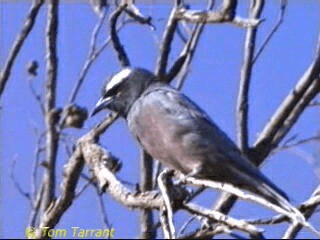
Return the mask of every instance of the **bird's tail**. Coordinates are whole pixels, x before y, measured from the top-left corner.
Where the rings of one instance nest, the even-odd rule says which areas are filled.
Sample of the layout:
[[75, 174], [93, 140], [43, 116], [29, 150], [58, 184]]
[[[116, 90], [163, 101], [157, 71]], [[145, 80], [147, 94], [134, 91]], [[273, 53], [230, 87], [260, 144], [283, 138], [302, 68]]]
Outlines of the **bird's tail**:
[[280, 189], [277, 187], [271, 182], [267, 180], [268, 181], [263, 181], [263, 183], [259, 185], [261, 186], [255, 188], [255, 192], [267, 200], [274, 205], [281, 208], [285, 212], [281, 211], [278, 212], [284, 214], [288, 217], [294, 222], [292, 223], [298, 223], [306, 227], [307, 228], [319, 237], [320, 237], [320, 232], [315, 229], [310, 223], [308, 223], [302, 213], [290, 203], [288, 198], [286, 194]]

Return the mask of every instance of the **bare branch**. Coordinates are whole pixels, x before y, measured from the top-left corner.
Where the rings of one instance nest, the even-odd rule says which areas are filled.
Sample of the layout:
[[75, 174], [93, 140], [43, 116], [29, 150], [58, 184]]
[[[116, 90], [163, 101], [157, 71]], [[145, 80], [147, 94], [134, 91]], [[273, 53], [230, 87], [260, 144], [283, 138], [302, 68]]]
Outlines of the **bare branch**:
[[164, 239], [172, 239], [172, 234], [170, 229], [168, 217], [166, 208], [165, 206], [161, 206], [160, 210], [159, 217], [163, 232], [164, 236]]
[[220, 234], [226, 234], [230, 235], [231, 234], [231, 230], [228, 227], [220, 225], [218, 225], [213, 228], [215, 229], [197, 229], [191, 233], [179, 237], [179, 239], [210, 239], [214, 236]]
[[299, 210], [293, 206], [288, 205], [289, 209], [285, 209], [273, 204], [259, 196], [246, 194], [241, 190], [229, 184], [223, 184], [216, 182], [208, 180], [201, 180], [190, 177], [184, 178], [182, 180], [186, 183], [198, 186], [203, 186], [219, 190], [226, 191], [242, 199], [258, 203], [272, 210], [285, 215], [295, 223], [300, 223], [311, 231], [319, 237], [320, 233], [309, 223], [306, 220]]
[[37, 225], [37, 221], [40, 210], [41, 205], [41, 201], [43, 196], [44, 188], [42, 183], [37, 192], [37, 196], [35, 197], [34, 197], [32, 205], [33, 205], [32, 208], [30, 215], [28, 226], [31, 227], [36, 227]]
[[55, 109], [56, 101], [56, 89], [58, 68], [57, 45], [58, 21], [58, 11], [59, 1], [54, 0], [50, 0], [48, 4], [48, 14], [47, 19], [46, 40], [47, 64], [47, 74], [45, 94], [45, 112], [46, 134], [46, 171], [44, 175], [44, 192], [41, 207], [44, 212], [54, 199], [56, 179], [55, 175], [56, 165], [56, 159], [58, 151], [58, 143], [59, 135], [56, 128], [57, 118]]
[[190, 203], [183, 205], [183, 208], [192, 214], [194, 214], [208, 218], [210, 220], [225, 224], [230, 229], [236, 229], [247, 233], [252, 236], [256, 239], [263, 239], [263, 238], [262, 234], [264, 230], [256, 227], [250, 224], [243, 220], [238, 220], [223, 214], [219, 212], [207, 209], [204, 208], [198, 205]]
[[[303, 203], [298, 206], [297, 209], [298, 209], [308, 218], [307, 214], [306, 213], [314, 209], [313, 213], [314, 213], [316, 209], [320, 204], [320, 194], [316, 195], [315, 192], [314, 192], [310, 198]], [[252, 224], [261, 225], [265, 225], [278, 224], [283, 222], [288, 221], [288, 217], [284, 215], [280, 214], [281, 215], [277, 215], [271, 218], [265, 219], [247, 220], [248, 223]]]
[[27, 38], [33, 27], [40, 9], [44, 2], [44, 0], [32, 0], [32, 4], [22, 29], [18, 35], [12, 47], [7, 60], [2, 71], [0, 73], [0, 99], [5, 88], [5, 86], [10, 76], [11, 70], [13, 66], [15, 60], [20, 51], [23, 44]]
[[[165, 81], [169, 83], [170, 82], [178, 75], [180, 75], [179, 79], [177, 81], [177, 89], [181, 89], [181, 88], [188, 73], [189, 67], [192, 60], [201, 35], [205, 26], [205, 23], [201, 22], [201, 23], [196, 24], [196, 26], [194, 27], [190, 37], [181, 53], [179, 57], [172, 66], [167, 75], [166, 76]], [[212, 10], [212, 9], [214, 5], [212, 2], [207, 8], [207, 10]]]
[[[53, 228], [59, 221], [63, 214], [71, 205], [73, 201], [75, 194], [75, 189], [77, 184], [84, 165], [84, 160], [81, 154], [81, 149], [77, 147], [73, 155], [72, 155], [64, 169], [64, 176], [63, 181], [61, 185], [61, 196], [57, 200], [52, 202], [50, 206], [43, 215], [42, 219], [39, 226], [39, 229], [43, 229], [43, 227]], [[41, 231], [38, 231], [37, 237], [41, 239], [42, 237]]]
[[176, 235], [175, 232], [175, 228], [173, 222], [173, 212], [171, 204], [170, 194], [168, 188], [172, 184], [171, 179], [168, 179], [173, 176], [173, 171], [167, 170], [165, 170], [159, 175], [158, 180], [158, 185], [162, 195], [164, 202], [165, 209], [163, 209], [163, 215], [165, 215], [163, 223], [162, 222], [164, 234], [166, 239], [175, 239]]
[[284, 19], [285, 11], [286, 13], [287, 4], [287, 0], [280, 0], [280, 11], [277, 22], [270, 32], [267, 37], [264, 41], [261, 46], [258, 50], [256, 54], [253, 59], [252, 64], [255, 64], [259, 57], [265, 49], [271, 40], [274, 35], [278, 30], [282, 24]]
[[[41, 155], [45, 150], [46, 149], [41, 146], [42, 145], [42, 141], [44, 136], [45, 136], [45, 133], [41, 133], [38, 137], [37, 141], [37, 145], [34, 154], [34, 159], [32, 169], [31, 188], [32, 198], [34, 203], [35, 199], [39, 196], [39, 193], [37, 189], [37, 184], [38, 170], [40, 166], [40, 159]], [[43, 186], [41, 186], [41, 191], [43, 191]]]
[[[302, 78], [298, 83], [294, 89], [286, 98], [277, 110], [273, 116], [260, 135], [255, 144], [256, 151], [260, 153], [261, 158], [265, 158], [269, 154], [271, 150], [278, 146], [280, 142], [296, 122], [298, 118], [308, 105], [320, 91], [320, 79], [318, 78], [320, 71], [320, 61], [319, 63], [317, 76], [312, 76], [307, 73]], [[262, 159], [257, 159], [259, 165], [262, 161]], [[310, 81], [311, 80], [310, 84], [307, 87], [306, 83]]]
[[[151, 191], [153, 187], [153, 160], [151, 156], [145, 151], [141, 148], [140, 161], [140, 189], [142, 192]], [[146, 210], [141, 210], [140, 221], [140, 238], [145, 239], [155, 239], [156, 235], [156, 231], [153, 230], [152, 227], [154, 223], [153, 218], [152, 210], [144, 209]]]
[[[309, 207], [304, 213], [306, 219], [309, 219], [315, 211], [317, 207], [320, 203], [320, 185], [319, 185], [310, 198], [308, 204], [312, 204], [313, 206], [314, 207]], [[297, 234], [301, 231], [302, 227], [299, 223], [293, 223], [287, 230], [284, 235], [283, 238], [284, 239], [292, 239], [296, 238]], [[314, 204], [317, 202], [318, 200], [318, 204]]]
[[171, 45], [173, 42], [174, 34], [175, 34], [178, 22], [175, 16], [178, 9], [178, 4], [175, 0], [175, 4], [172, 9], [162, 38], [159, 56], [157, 60], [157, 64], [156, 66], [155, 73], [160, 80], [161, 81], [165, 81], [165, 79], [167, 68], [169, 56], [171, 49]]
[[262, 205], [276, 212], [287, 215], [289, 218], [295, 220], [296, 216], [295, 217], [292, 213], [277, 206], [258, 196], [244, 193], [243, 191], [229, 184], [223, 183], [225, 184], [223, 184], [209, 180], [201, 180], [190, 177], [184, 179], [185, 183], [194, 185], [202, 187], [202, 186], [211, 188], [216, 189], [221, 191], [225, 191], [233, 194], [244, 200], [251, 201]]
[[96, 197], [97, 196], [98, 203], [99, 205], [101, 218], [105, 228], [107, 229], [111, 229], [111, 224], [109, 222], [107, 215], [107, 213], [104, 202], [103, 201], [102, 194], [100, 193], [98, 188], [96, 188], [97, 193]]
[[110, 18], [110, 34], [112, 43], [115, 50], [117, 54], [119, 60], [122, 67], [126, 67], [130, 66], [130, 61], [124, 49], [123, 45], [122, 45], [116, 29], [117, 29], [117, 21], [119, 17], [126, 7], [128, 5], [126, 4], [119, 6], [112, 14]]
[[151, 22], [152, 18], [149, 16], [147, 17], [142, 14], [139, 9], [135, 6], [133, 2], [129, 3], [131, 4], [128, 4], [124, 11], [126, 12], [128, 16], [135, 20], [137, 22], [141, 24], [146, 24], [150, 26], [153, 31], [155, 28]]
[[307, 137], [309, 138], [302, 139], [290, 144], [288, 143], [281, 146], [275, 149], [273, 152], [277, 152], [283, 150], [295, 147], [300, 145], [309, 143], [315, 141], [320, 141], [320, 132], [318, 135], [311, 137]]
[[[260, 134], [254, 145], [254, 148], [250, 150], [249, 157], [254, 164], [258, 166], [263, 162], [273, 149], [275, 149], [293, 126], [303, 112], [317, 95], [320, 90], [320, 81], [319, 77], [320, 71], [320, 53], [311, 64], [304, 74], [293, 89], [284, 100], [273, 115], [271, 119]], [[217, 201], [215, 209], [222, 211], [225, 213], [229, 212], [236, 201], [237, 198], [228, 194], [223, 193], [219, 200]]]
[[34, 87], [33, 82], [34, 78], [32, 77], [28, 77], [28, 85], [31, 92], [33, 96], [37, 102], [39, 106], [42, 113], [43, 114], [45, 114], [45, 110], [44, 108], [42, 96], [38, 93], [37, 92]]
[[89, 70], [91, 65], [110, 42], [111, 38], [107, 39], [98, 52], [96, 49], [98, 35], [103, 25], [105, 19], [107, 15], [107, 11], [105, 9], [102, 13], [101, 17], [97, 23], [91, 35], [90, 47], [88, 56], [83, 68], [80, 74], [80, 76], [76, 84], [73, 89], [71, 94], [69, 98], [69, 103], [73, 103], [75, 99], [86, 76]]
[[190, 10], [185, 9], [181, 8], [176, 13], [175, 18], [179, 20], [183, 20], [190, 23], [199, 23], [203, 22], [207, 24], [222, 23], [230, 23], [236, 26], [245, 28], [254, 27], [258, 26], [262, 21], [262, 20], [252, 18], [248, 19], [245, 19], [238, 16], [234, 16], [233, 18], [230, 18], [230, 15], [223, 12], [206, 11]]
[[[241, 70], [239, 91], [238, 95], [237, 108], [237, 130], [238, 144], [243, 153], [247, 153], [248, 149], [248, 127], [249, 119], [248, 121], [249, 107], [249, 94], [253, 64], [253, 58], [256, 46], [256, 42], [258, 27], [252, 27], [247, 30], [245, 42], [244, 47], [244, 53], [243, 62]], [[260, 18], [264, 5], [264, 0], [251, 0], [249, 14], [250, 18]]]
[[180, 229], [177, 236], [178, 236], [179, 239], [179, 236], [182, 236], [187, 228], [196, 218], [196, 216], [193, 216], [189, 218], [183, 225]]
[[192, 61], [195, 51], [196, 48], [198, 44], [201, 34], [203, 31], [205, 24], [201, 23], [203, 24], [197, 24], [194, 28], [191, 36], [185, 47], [179, 57], [168, 72], [166, 79], [167, 82], [171, 82], [177, 75], [179, 75], [179, 79], [177, 81], [177, 89], [181, 89], [187, 76], [191, 61]]
[[23, 189], [18, 182], [15, 176], [14, 172], [15, 166], [17, 159], [17, 157], [14, 157], [12, 161], [12, 163], [10, 171], [10, 178], [14, 185], [14, 186], [18, 192], [30, 202], [31, 202], [31, 198], [30, 193], [29, 193], [24, 190]]

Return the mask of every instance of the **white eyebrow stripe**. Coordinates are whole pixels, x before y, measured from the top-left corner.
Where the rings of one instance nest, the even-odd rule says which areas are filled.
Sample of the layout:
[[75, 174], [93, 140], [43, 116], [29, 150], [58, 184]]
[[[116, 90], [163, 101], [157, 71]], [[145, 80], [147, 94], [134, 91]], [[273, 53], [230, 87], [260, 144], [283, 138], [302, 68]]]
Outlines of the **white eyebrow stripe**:
[[106, 91], [110, 90], [111, 89], [116, 85], [120, 83], [123, 79], [129, 76], [132, 71], [130, 68], [125, 68], [127, 69], [124, 69], [115, 75], [114, 75], [110, 81], [107, 85], [106, 87]]

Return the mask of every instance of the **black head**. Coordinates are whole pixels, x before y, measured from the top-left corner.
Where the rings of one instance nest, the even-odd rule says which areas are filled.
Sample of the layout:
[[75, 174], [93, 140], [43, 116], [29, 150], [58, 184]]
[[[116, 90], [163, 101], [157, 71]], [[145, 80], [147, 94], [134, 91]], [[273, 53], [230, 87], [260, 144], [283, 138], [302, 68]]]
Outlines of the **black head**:
[[151, 84], [156, 81], [156, 76], [152, 73], [144, 69], [140, 68], [125, 68], [116, 74], [112, 76], [108, 83], [104, 87], [102, 91], [102, 96], [96, 105], [91, 115], [92, 116], [104, 109], [108, 109], [117, 112], [124, 117], [126, 117], [128, 112], [133, 104], [141, 95], [148, 87]]

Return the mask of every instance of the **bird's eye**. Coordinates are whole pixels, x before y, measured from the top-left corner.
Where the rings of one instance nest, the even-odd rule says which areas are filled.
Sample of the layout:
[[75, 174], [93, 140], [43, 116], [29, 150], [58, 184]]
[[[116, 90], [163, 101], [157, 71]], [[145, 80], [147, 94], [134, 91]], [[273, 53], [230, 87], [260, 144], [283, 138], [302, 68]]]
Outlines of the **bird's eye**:
[[119, 91], [121, 87], [121, 84], [118, 84], [112, 87], [112, 88], [105, 92], [103, 97], [105, 98], [107, 97], [116, 95]]

